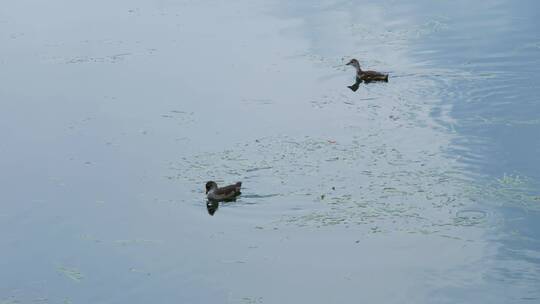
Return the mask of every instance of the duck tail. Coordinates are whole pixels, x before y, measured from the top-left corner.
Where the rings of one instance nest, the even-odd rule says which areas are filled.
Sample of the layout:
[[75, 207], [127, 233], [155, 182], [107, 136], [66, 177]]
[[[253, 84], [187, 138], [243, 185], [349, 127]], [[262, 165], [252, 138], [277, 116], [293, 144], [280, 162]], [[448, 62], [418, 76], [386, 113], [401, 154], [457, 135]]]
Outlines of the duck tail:
[[385, 77], [384, 81], [385, 80], [387, 83], [388, 81], [389, 74], [386, 74]]

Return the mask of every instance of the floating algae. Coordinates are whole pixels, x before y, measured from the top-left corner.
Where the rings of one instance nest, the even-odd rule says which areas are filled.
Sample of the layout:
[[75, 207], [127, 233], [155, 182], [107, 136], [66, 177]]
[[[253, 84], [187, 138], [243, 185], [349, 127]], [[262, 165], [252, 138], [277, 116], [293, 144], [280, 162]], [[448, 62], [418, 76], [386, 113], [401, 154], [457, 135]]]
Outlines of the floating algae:
[[240, 299], [242, 304], [256, 304], [263, 303], [263, 298], [261, 297], [244, 297]]
[[130, 268], [129, 270], [134, 273], [137, 273], [142, 274], [147, 276], [151, 276], [151, 273], [146, 271], [141, 270], [134, 268]]
[[479, 210], [461, 210], [456, 213], [456, 217], [454, 220], [455, 225], [462, 226], [471, 226], [476, 225], [482, 223], [485, 218], [487, 217], [487, 213], [485, 211]]
[[58, 271], [74, 281], [79, 282], [85, 277], [81, 274], [81, 272], [76, 269], [72, 268], [68, 268], [62, 266], [58, 268]]
[[91, 242], [99, 243], [103, 241], [91, 235], [85, 234], [83, 235], [81, 235], [80, 238], [84, 240], [93, 241]]
[[156, 243], [160, 243], [163, 241], [159, 240], [155, 240], [139, 239], [128, 239], [124, 240], [119, 240], [113, 241], [116, 243], [125, 246], [125, 245], [138, 244], [145, 244]]

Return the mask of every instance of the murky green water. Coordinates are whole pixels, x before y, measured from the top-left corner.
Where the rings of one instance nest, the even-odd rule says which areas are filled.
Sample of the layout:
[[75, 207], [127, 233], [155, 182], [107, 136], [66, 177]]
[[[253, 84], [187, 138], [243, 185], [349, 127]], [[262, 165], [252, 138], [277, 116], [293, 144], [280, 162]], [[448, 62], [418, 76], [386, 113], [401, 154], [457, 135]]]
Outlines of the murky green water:
[[[431, 1], [325, 2], [249, 1], [108, 1], [78, 2], [58, 0], [48, 2], [22, 1], [5, 4], [0, 13], [0, 169], [0, 303], [536, 303], [540, 301], [540, 124], [539, 79], [540, 56], [539, 5], [534, 1]], [[203, 184], [210, 179], [223, 183], [243, 181], [243, 195], [235, 202], [206, 206]], [[343, 65], [354, 56], [364, 67], [390, 73], [390, 82], [361, 85], [355, 93], [346, 87], [354, 83], [354, 71]]]

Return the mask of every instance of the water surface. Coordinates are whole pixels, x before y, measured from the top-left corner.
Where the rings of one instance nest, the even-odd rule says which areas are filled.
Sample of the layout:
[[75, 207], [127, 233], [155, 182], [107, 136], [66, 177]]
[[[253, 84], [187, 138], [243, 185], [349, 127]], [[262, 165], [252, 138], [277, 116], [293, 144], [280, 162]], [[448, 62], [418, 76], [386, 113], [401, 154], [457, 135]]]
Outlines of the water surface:
[[[534, 303], [540, 301], [540, 140], [539, 65], [540, 61], [539, 6], [535, 1], [436, 1], [377, 1], [324, 1], [319, 3], [276, 1], [157, 1], [77, 2], [57, 0], [45, 3], [22, 1], [8, 4], [0, 13], [0, 106], [1, 204], [0, 215], [0, 303], [330, 303], [361, 302], [384, 303]], [[209, 178], [221, 183], [243, 181], [243, 195], [235, 202], [221, 204], [209, 212], [204, 196], [204, 184]], [[354, 56], [367, 68], [391, 73], [389, 83], [362, 84], [355, 93], [346, 87], [354, 83], [353, 70], [343, 65]]]

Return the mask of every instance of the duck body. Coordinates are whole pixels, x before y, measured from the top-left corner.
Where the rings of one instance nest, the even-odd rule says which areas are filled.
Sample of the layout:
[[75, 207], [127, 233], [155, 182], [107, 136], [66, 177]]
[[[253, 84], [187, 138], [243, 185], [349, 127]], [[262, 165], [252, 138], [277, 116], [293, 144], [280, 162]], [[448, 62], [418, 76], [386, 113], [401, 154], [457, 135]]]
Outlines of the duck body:
[[367, 83], [367, 82], [378, 81], [383, 81], [387, 82], [388, 80], [388, 74], [386, 74], [374, 71], [369, 70], [365, 71], [361, 69], [360, 65], [357, 59], [353, 59], [348, 63], [345, 65], [351, 65], [355, 68], [357, 73], [356, 76], [357, 81], [361, 82], [363, 81]]
[[357, 79], [358, 79], [365, 82], [378, 81], [383, 81], [387, 82], [388, 80], [388, 74], [385, 74], [374, 71], [361, 71], [357, 73]]
[[208, 200], [213, 201], [227, 201], [234, 200], [237, 196], [241, 194], [241, 182], [238, 182], [235, 184], [222, 187], [218, 187], [217, 183], [213, 181], [206, 182], [206, 193]]

